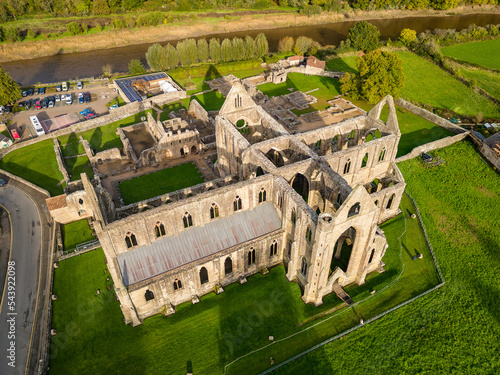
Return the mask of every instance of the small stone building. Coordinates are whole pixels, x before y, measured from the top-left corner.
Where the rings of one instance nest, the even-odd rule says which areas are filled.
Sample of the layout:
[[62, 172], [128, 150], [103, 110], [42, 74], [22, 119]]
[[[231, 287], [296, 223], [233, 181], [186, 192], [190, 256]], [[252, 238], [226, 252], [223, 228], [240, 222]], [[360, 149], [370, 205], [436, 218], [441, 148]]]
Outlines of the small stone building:
[[[406, 184], [395, 162], [400, 135], [392, 96], [386, 97], [369, 112], [307, 132], [292, 134], [255, 103], [242, 84], [235, 81], [216, 119], [217, 166], [221, 179], [174, 201], [168, 200], [147, 211], [138, 210], [118, 220], [114, 217], [98, 188], [93, 189], [85, 178], [84, 200], [92, 204], [95, 230], [106, 256], [109, 269], [126, 323], [139, 324], [147, 317], [160, 313], [167, 315], [175, 312], [175, 306], [187, 301], [198, 302], [200, 296], [213, 291], [220, 293], [229, 283], [244, 282], [248, 276], [278, 264], [285, 264], [286, 278], [301, 285], [303, 302], [319, 305], [325, 296], [353, 283], [362, 285], [368, 273], [384, 271], [382, 259], [388, 246], [383, 232], [377, 225], [398, 214], [400, 200]], [[157, 141], [154, 158], [173, 157], [196, 149], [195, 134], [188, 135], [177, 122], [159, 123], [148, 117], [148, 129]], [[380, 113], [385, 104], [390, 109], [387, 122], [380, 121]], [[193, 137], [192, 145], [187, 140]]]

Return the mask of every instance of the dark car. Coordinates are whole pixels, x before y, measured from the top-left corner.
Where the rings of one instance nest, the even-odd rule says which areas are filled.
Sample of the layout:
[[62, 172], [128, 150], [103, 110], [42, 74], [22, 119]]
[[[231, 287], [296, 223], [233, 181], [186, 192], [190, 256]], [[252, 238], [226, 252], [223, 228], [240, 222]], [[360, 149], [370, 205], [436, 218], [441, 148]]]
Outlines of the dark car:
[[41, 95], [45, 94], [46, 90], [44, 87], [41, 87], [40, 89], [40, 93]]
[[24, 107], [25, 103], [24, 101], [20, 101], [18, 104], [18, 107]]
[[37, 95], [39, 94], [39, 88], [35, 88], [34, 90], [34, 94]]
[[29, 89], [28, 92], [28, 96], [32, 96], [34, 92], [33, 89]]
[[6, 181], [0, 178], [0, 187], [2, 187], [6, 185], [8, 183]]
[[[53, 107], [54, 106], [56, 101], [54, 96], [49, 96], [48, 98], [50, 108], [51, 107]], [[50, 104], [51, 102], [52, 104], [51, 106]]]
[[42, 103], [42, 108], [45, 109], [48, 107], [48, 102], [47, 98], [45, 98], [43, 99], [41, 105]]
[[32, 101], [33, 100], [29, 99], [25, 102], [25, 110], [27, 110], [31, 107], [32, 103]]
[[56, 88], [56, 90], [57, 92], [61, 92], [62, 90], [62, 86], [61, 85], [57, 85]]
[[91, 101], [91, 97], [90, 92], [85, 92], [84, 95], [84, 99], [86, 103], [92, 102]]
[[9, 114], [10, 113], [12, 109], [11, 110], [11, 106], [7, 105], [6, 105], [4, 110], [5, 114]]
[[23, 92], [22, 90], [22, 96], [25, 97], [28, 95], [28, 91], [24, 90]]

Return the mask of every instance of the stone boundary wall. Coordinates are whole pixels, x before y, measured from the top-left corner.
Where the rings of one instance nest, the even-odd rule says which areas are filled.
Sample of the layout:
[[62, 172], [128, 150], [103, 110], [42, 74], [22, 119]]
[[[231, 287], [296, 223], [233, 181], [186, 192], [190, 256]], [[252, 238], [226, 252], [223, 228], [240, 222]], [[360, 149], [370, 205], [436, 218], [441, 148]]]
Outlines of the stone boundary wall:
[[71, 179], [64, 163], [63, 158], [62, 151], [60, 147], [59, 140], [55, 139], [53, 139], [54, 146], [54, 150], [56, 157], [57, 162], [59, 171], [61, 172], [65, 181], [67, 186], [68, 186], [71, 180]]
[[210, 123], [209, 116], [208, 118], [208, 113], [201, 105], [198, 101], [197, 99], [193, 99], [190, 104], [188, 109], [188, 113], [192, 113], [207, 124]]
[[51, 197], [51, 196], [48, 191], [24, 179], [2, 169], [0, 169], [0, 173], [5, 175], [11, 179], [13, 179], [21, 183], [26, 185], [42, 194], [47, 196], [47, 198]]
[[414, 158], [418, 156], [422, 153], [445, 147], [460, 141], [469, 135], [469, 131], [464, 131], [463, 133], [452, 136], [447, 137], [439, 140], [427, 143], [416, 147], [412, 149], [412, 151], [405, 155], [395, 159], [396, 164], [397, 163], [410, 159]]
[[394, 102], [399, 106], [413, 113], [418, 116], [423, 118], [427, 120], [456, 134], [460, 134], [468, 131], [459, 126], [454, 124], [449, 121], [442, 118], [443, 117], [438, 116], [427, 110], [417, 106], [401, 98], [399, 98]]
[[291, 67], [286, 69], [287, 74], [288, 73], [301, 73], [307, 75], [311, 75], [327, 77], [334, 78], [342, 78], [342, 76], [346, 73], [342, 72], [338, 72], [326, 71], [321, 72], [310, 70], [306, 68], [302, 67]]
[[0, 150], [0, 158], [2, 158], [10, 152], [33, 144], [48, 139], [53, 139], [67, 134], [81, 132], [92, 129], [118, 121], [146, 110], [150, 109], [156, 105], [162, 105], [170, 103], [186, 97], [185, 91], [180, 92], [161, 94], [146, 101], [130, 103], [113, 110], [108, 114], [89, 120], [77, 123], [51, 133], [47, 134], [25, 141], [17, 143], [5, 149]]

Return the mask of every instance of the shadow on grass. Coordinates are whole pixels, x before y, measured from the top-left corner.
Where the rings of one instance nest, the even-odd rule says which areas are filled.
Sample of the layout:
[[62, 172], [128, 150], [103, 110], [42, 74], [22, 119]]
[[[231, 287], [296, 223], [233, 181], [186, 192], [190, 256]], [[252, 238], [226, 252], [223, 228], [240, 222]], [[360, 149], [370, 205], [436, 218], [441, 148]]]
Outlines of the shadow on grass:
[[[12, 173], [20, 177], [25, 179], [30, 182], [47, 190], [50, 194], [52, 196], [63, 194], [63, 187], [57, 184], [61, 181], [46, 175], [22, 165], [11, 162], [4, 163], [0, 163], [0, 168]], [[62, 175], [61, 178], [62, 181]]]

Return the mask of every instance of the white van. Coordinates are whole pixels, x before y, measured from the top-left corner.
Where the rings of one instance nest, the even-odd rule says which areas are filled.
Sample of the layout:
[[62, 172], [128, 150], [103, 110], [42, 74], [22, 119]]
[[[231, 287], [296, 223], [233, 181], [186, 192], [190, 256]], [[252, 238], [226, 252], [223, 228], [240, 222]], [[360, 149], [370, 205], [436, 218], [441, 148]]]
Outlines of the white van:
[[68, 91], [68, 84], [65, 80], [63, 83], [62, 81], [62, 91]]

